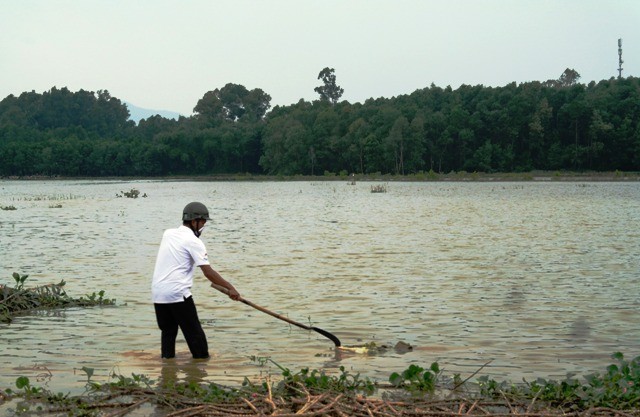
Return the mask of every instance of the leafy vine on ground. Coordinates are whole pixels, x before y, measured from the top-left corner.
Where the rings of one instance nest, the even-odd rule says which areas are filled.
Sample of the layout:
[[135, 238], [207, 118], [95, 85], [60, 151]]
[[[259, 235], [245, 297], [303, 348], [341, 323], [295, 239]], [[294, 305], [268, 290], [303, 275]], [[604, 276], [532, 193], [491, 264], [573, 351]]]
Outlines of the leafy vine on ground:
[[18, 377], [15, 389], [0, 390], [0, 403], [11, 402], [13, 415], [86, 416], [124, 416], [145, 405], [154, 409], [154, 415], [179, 416], [273, 415], [286, 416], [376, 416], [385, 417], [406, 415], [421, 416], [461, 416], [465, 415], [506, 416], [525, 415], [529, 417], [544, 416], [640, 416], [640, 356], [628, 361], [620, 351], [611, 355], [615, 362], [607, 367], [604, 373], [595, 373], [579, 379], [571, 375], [560, 381], [540, 379], [520, 384], [501, 382], [482, 376], [475, 381], [463, 380], [460, 375], [445, 376], [436, 361], [426, 368], [413, 364], [403, 371], [391, 373], [388, 384], [375, 383], [359, 374], [353, 374], [341, 367], [339, 375], [329, 375], [324, 371], [304, 368], [296, 372], [270, 360], [281, 370], [281, 377], [276, 381], [267, 377], [259, 383], [252, 383], [247, 378], [241, 387], [229, 387], [214, 383], [176, 382], [159, 385], [145, 375], [133, 374], [129, 377], [112, 373], [109, 383], [93, 381], [93, 368], [82, 367], [87, 377], [85, 393], [76, 397], [32, 385], [28, 377]]

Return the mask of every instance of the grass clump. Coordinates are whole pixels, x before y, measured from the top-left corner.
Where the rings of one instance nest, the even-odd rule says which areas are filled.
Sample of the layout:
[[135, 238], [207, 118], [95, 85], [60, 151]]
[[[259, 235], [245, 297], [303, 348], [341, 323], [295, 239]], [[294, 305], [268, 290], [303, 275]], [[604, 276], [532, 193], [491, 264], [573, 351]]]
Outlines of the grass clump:
[[15, 282], [13, 287], [8, 285], [0, 284], [0, 322], [10, 323], [15, 315], [21, 313], [33, 310], [53, 309], [82, 306], [111, 305], [115, 304], [115, 299], [106, 299], [104, 290], [97, 292], [78, 298], [73, 298], [68, 295], [63, 288], [66, 284], [63, 279], [57, 284], [50, 284], [26, 289], [24, 284], [28, 277], [28, 275], [19, 274], [14, 272], [12, 276]]

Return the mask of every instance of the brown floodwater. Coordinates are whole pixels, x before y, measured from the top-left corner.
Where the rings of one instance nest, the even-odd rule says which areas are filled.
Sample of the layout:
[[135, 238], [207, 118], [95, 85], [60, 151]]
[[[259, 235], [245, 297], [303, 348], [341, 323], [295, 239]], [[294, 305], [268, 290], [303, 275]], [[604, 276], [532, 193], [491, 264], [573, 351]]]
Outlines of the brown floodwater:
[[[0, 181], [0, 206], [14, 206], [17, 210], [0, 210], [0, 283], [13, 285], [12, 272], [29, 274], [26, 287], [65, 281], [67, 294], [77, 297], [103, 290], [118, 303], [112, 307], [42, 311], [17, 317], [11, 324], [0, 324], [0, 389], [12, 386], [19, 375], [56, 392], [81, 392], [87, 379], [83, 367], [94, 369], [93, 382], [110, 382], [110, 375], [143, 374], [154, 380], [186, 379], [239, 386], [245, 377], [253, 380], [281, 374], [274, 362], [295, 372], [306, 366], [337, 374], [340, 367], [381, 382], [412, 364], [427, 367], [436, 360], [448, 375], [468, 376], [490, 361], [479, 373], [500, 380], [562, 379], [569, 371], [581, 374], [603, 371], [613, 352], [620, 351], [628, 358], [640, 355], [640, 183], [562, 182], [490, 183], [387, 183], [387, 193], [371, 193], [371, 183], [320, 182], [52, 181]], [[192, 200], [205, 202], [213, 216], [202, 236], [214, 267], [237, 287], [246, 299], [304, 324], [319, 327], [336, 335], [345, 345], [409, 343], [414, 347], [410, 352], [390, 350], [373, 355], [336, 351], [330, 339], [288, 324], [214, 291], [199, 274], [193, 290], [213, 358], [194, 362], [180, 334], [177, 359], [163, 362], [159, 357], [159, 335], [150, 298], [150, 279], [163, 229], [179, 226], [182, 207]], [[133, 188], [148, 196], [135, 199], [116, 196]]]

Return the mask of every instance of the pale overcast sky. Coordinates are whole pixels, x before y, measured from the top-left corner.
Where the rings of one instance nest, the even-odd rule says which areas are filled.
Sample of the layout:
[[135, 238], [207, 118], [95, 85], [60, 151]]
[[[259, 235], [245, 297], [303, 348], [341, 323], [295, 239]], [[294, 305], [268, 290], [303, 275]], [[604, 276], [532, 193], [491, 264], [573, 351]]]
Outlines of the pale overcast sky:
[[568, 67], [577, 70], [583, 83], [617, 77], [618, 59], [618, 38], [623, 38], [623, 76], [640, 76], [640, 0], [226, 0], [0, 0], [0, 99], [32, 90], [41, 93], [54, 87], [88, 91], [108, 90], [112, 96], [147, 109], [176, 111], [188, 116], [202, 95], [230, 82], [243, 85], [249, 89], [260, 88], [272, 96], [272, 105], [290, 105], [302, 98], [309, 101], [319, 98], [313, 88], [321, 84], [316, 75], [325, 67], [334, 68], [338, 84], [345, 89], [343, 99], [355, 103], [374, 97], [393, 97], [432, 85], [457, 88], [462, 84], [493, 86], [556, 78]]

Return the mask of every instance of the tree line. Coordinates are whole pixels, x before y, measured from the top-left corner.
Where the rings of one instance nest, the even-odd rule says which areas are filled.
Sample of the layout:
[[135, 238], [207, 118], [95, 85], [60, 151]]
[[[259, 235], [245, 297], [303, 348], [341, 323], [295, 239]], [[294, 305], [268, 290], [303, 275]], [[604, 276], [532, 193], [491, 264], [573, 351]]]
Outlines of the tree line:
[[231, 83], [207, 93], [195, 104], [193, 115], [176, 120], [155, 116], [134, 123], [125, 104], [105, 90], [72, 92], [65, 88], [54, 88], [43, 93], [27, 92], [0, 100], [0, 176], [138, 176], [205, 175], [245, 173], [279, 175], [321, 175], [342, 173], [407, 175], [423, 172], [524, 172], [533, 170], [612, 171], [640, 171], [640, 81], [636, 77], [616, 78], [581, 85], [576, 70], [567, 69], [557, 80], [537, 81], [494, 87], [463, 85], [456, 89], [432, 85], [409, 94], [390, 98], [369, 99], [359, 104], [340, 100], [344, 90], [337, 84], [334, 69], [324, 68], [319, 75], [318, 100], [271, 108], [271, 97], [259, 88], [250, 90], [241, 85]]

